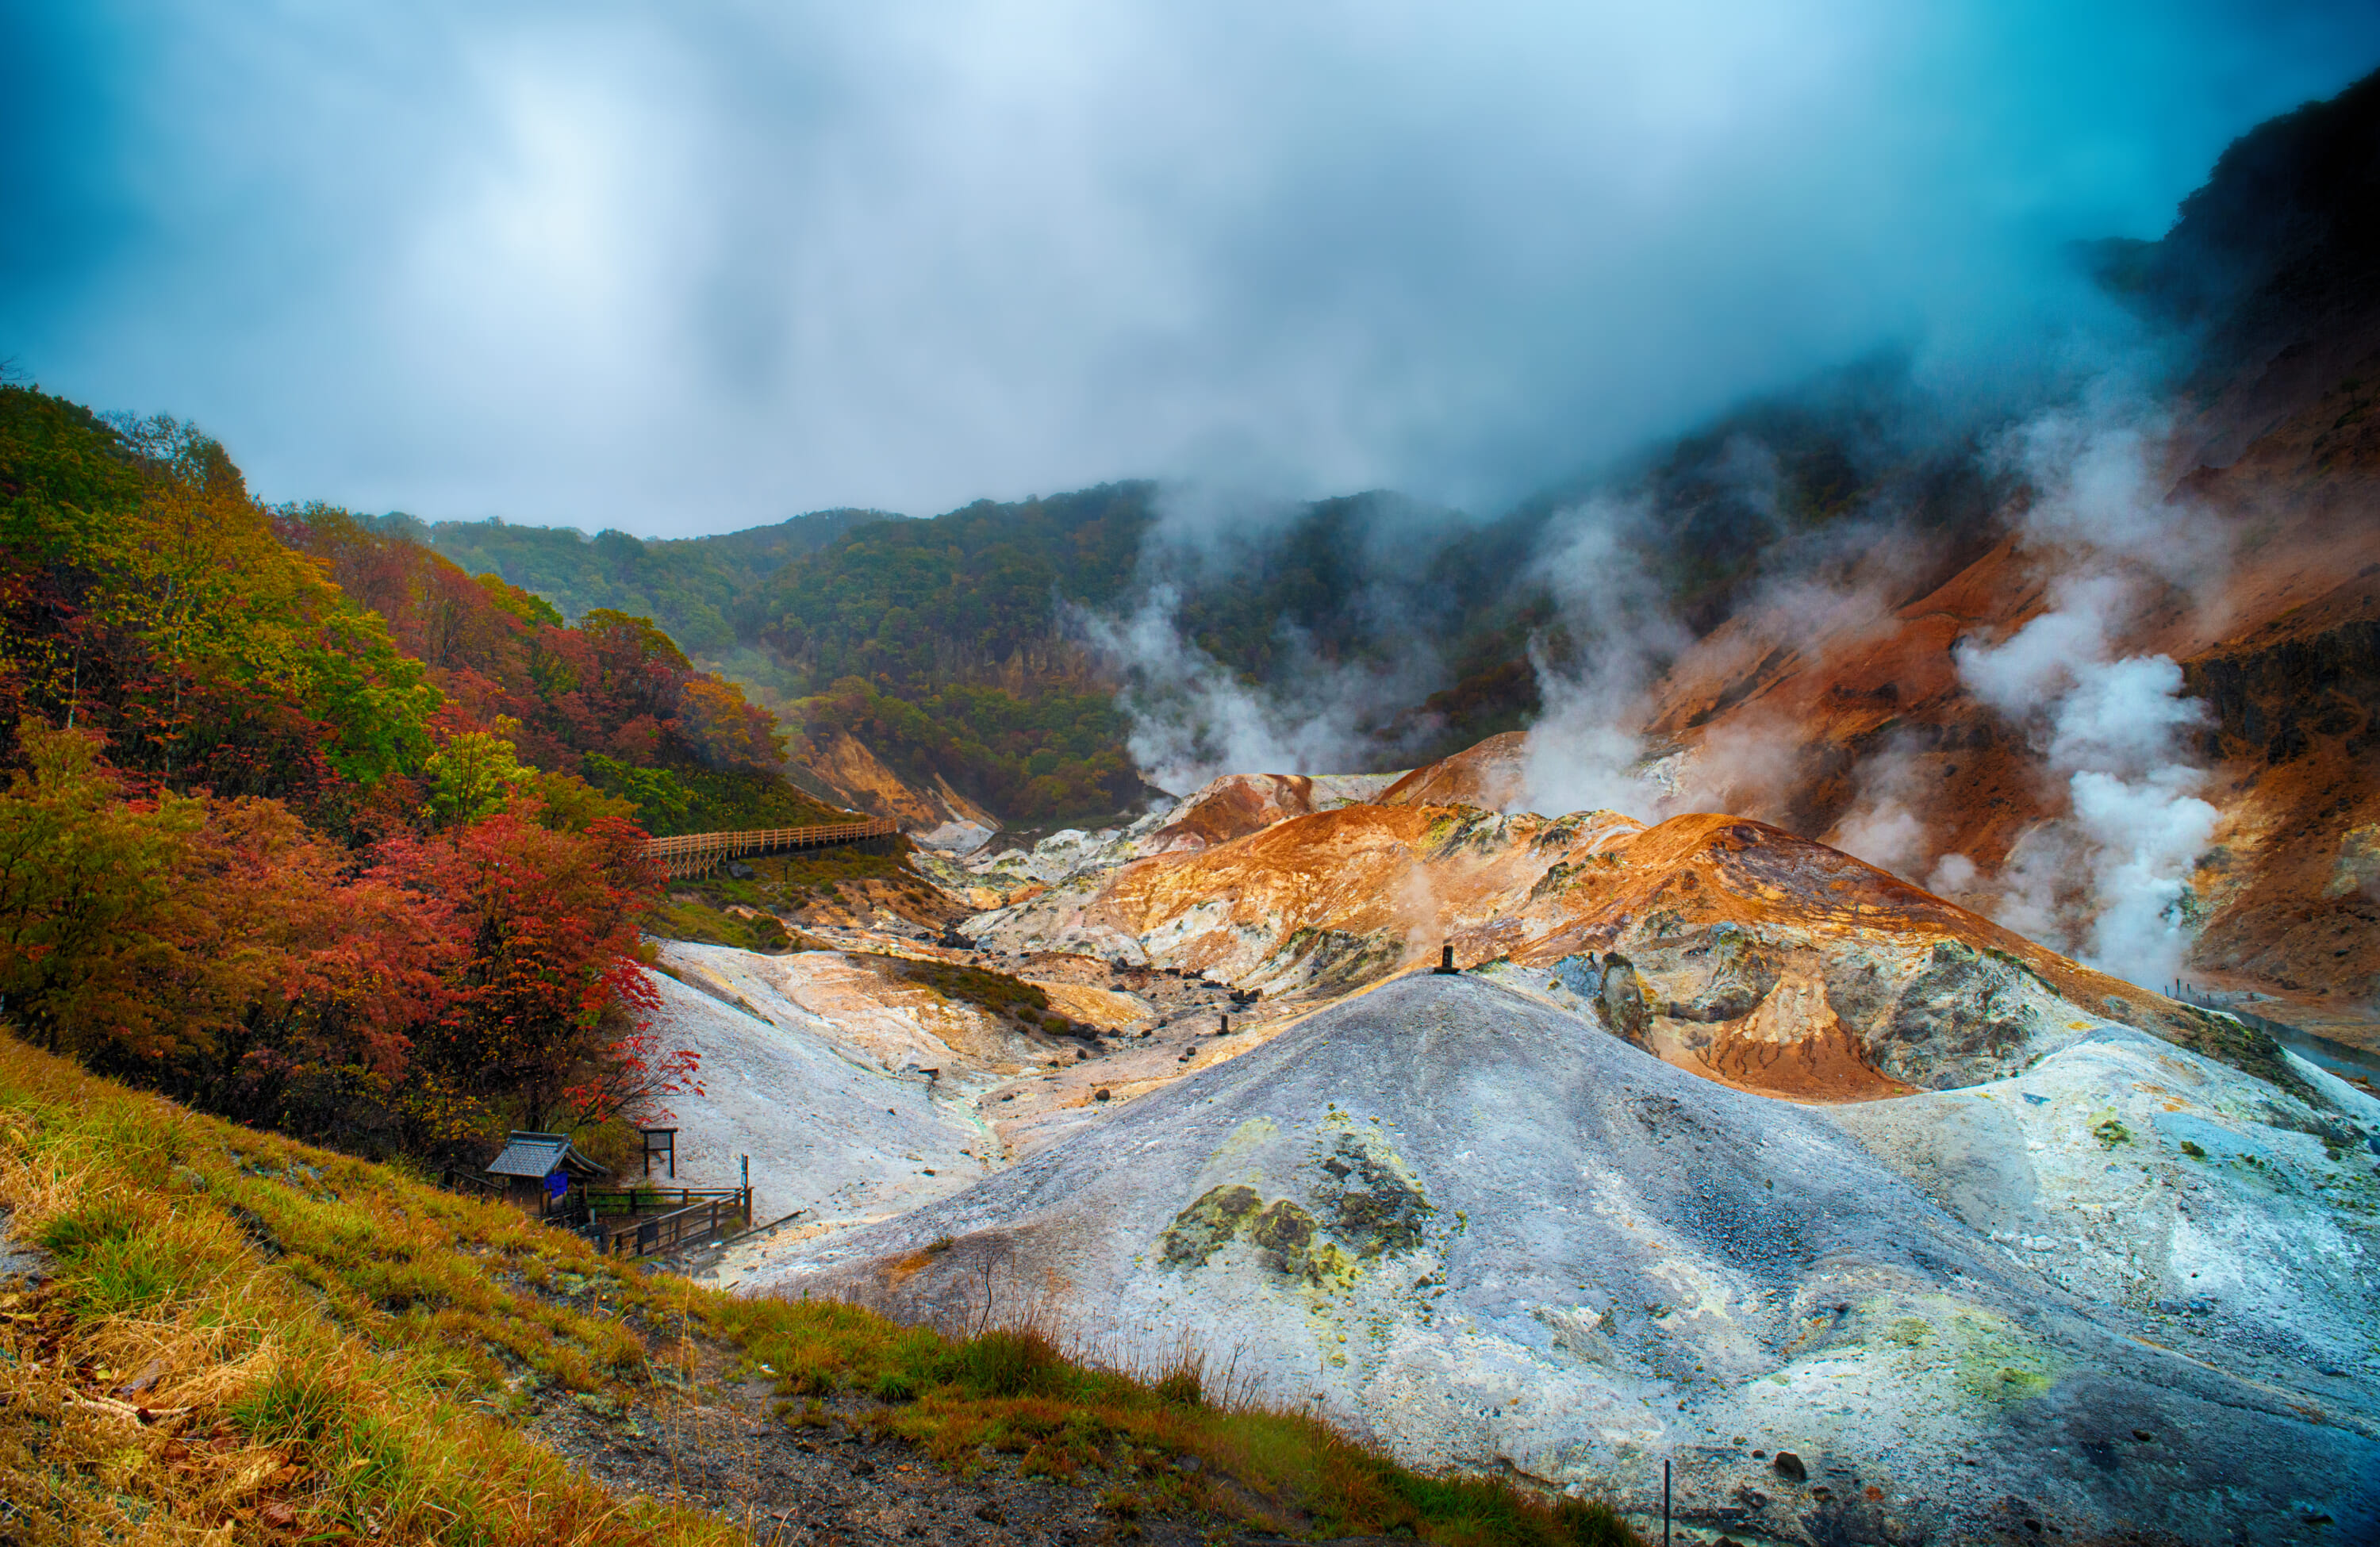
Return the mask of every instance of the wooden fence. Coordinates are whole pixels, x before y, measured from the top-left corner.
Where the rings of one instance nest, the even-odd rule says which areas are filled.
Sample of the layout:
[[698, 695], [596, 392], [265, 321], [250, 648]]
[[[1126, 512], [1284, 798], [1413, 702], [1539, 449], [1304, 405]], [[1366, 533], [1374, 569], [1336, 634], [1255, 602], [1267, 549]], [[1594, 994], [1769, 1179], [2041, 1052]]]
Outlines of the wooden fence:
[[[642, 1257], [671, 1252], [683, 1247], [720, 1238], [747, 1227], [752, 1220], [748, 1189], [639, 1189], [628, 1194], [589, 1194], [587, 1200], [591, 1216], [584, 1230], [601, 1253]], [[680, 1206], [659, 1213], [638, 1212], [639, 1199], [664, 1200], [677, 1193]]]
[[[748, 1229], [751, 1224], [751, 1189], [640, 1186], [619, 1189], [572, 1189], [563, 1200], [549, 1199], [540, 1192], [533, 1202], [537, 1217], [549, 1225], [573, 1230], [586, 1236], [603, 1253], [643, 1257], [665, 1253]], [[531, 1206], [510, 1193], [503, 1183], [467, 1170], [447, 1167], [439, 1179], [447, 1190]]]
[[450, 1167], [441, 1173], [441, 1185], [451, 1191], [497, 1200], [502, 1200], [507, 1196], [504, 1185], [476, 1172]]
[[723, 860], [751, 855], [837, 845], [896, 834], [899, 823], [890, 819], [869, 819], [856, 822], [747, 831], [686, 834], [651, 840], [646, 845], [646, 855], [674, 879], [690, 879], [704, 874]]

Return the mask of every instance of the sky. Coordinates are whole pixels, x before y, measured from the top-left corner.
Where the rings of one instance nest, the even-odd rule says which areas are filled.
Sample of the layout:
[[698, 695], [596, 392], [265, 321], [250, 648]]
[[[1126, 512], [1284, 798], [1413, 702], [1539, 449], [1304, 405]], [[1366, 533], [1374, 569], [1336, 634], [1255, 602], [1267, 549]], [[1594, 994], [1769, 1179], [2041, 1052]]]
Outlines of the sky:
[[188, 417], [224, 441], [262, 497], [682, 537], [849, 504], [919, 514], [1131, 476], [1211, 481], [1304, 496], [1387, 486], [1484, 512], [1744, 397], [1888, 347], [1953, 386], [2022, 375], [2107, 322], [2060, 254], [2077, 238], [2157, 235], [2232, 136], [2380, 65], [2380, 6], [2301, 0], [1731, 0], [1145, 5], [1132, 0], [916, 0], [903, 5], [317, 0], [0, 0], [0, 355], [46, 388], [99, 407]]

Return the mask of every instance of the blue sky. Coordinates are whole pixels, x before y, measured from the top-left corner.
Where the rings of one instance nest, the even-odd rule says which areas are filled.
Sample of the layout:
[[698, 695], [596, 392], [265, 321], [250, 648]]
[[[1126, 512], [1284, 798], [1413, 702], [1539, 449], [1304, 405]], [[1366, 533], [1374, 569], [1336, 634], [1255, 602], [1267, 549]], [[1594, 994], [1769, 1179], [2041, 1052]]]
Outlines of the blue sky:
[[1909, 349], [1939, 381], [1986, 384], [2089, 344], [2100, 317], [2057, 260], [2072, 238], [2156, 234], [2232, 136], [2380, 65], [2380, 6], [2286, 0], [2077, 4], [1813, 0], [1809, 3], [1141, 5], [1117, 0], [891, 5], [330, 3], [0, 0], [1, 352], [51, 389], [97, 405], [189, 416], [225, 440], [264, 497], [686, 535], [849, 503], [919, 513], [1125, 476], [1201, 477], [1300, 494], [1388, 485], [1483, 510], [1742, 397], [1888, 345]]

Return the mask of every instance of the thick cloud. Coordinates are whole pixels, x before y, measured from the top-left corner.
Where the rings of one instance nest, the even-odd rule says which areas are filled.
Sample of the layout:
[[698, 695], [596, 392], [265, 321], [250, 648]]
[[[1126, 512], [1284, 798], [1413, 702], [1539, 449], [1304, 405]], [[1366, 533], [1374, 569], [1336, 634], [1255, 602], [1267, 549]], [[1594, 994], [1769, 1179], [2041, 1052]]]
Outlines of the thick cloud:
[[2311, 0], [1766, 4], [1137, 5], [1107, 0], [854, 6], [465, 3], [367, 7], [225, 0], [201, 6], [0, 0], [6, 220], [0, 229], [0, 347], [51, 387], [107, 406], [189, 414], [228, 441], [267, 495], [685, 534], [849, 502], [919, 511], [1124, 475], [1207, 475], [1301, 493], [1382, 485], [1484, 506], [1746, 393], [1896, 340], [1962, 374], [2026, 367], [1991, 346], [2073, 313], [2051, 259], [2068, 238], [2157, 232], [2229, 138], [2263, 116], [2339, 87], [2380, 55], [2380, 12]]

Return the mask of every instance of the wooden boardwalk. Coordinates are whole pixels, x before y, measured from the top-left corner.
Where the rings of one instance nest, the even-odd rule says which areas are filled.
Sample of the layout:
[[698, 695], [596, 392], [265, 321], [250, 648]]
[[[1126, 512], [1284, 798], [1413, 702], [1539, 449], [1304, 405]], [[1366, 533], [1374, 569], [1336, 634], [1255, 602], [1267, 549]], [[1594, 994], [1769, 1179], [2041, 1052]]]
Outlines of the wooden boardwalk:
[[805, 826], [676, 835], [649, 841], [645, 854], [673, 879], [689, 879], [705, 874], [722, 860], [752, 855], [832, 846], [898, 834], [898, 823], [891, 819], [869, 819], [861, 821]]

